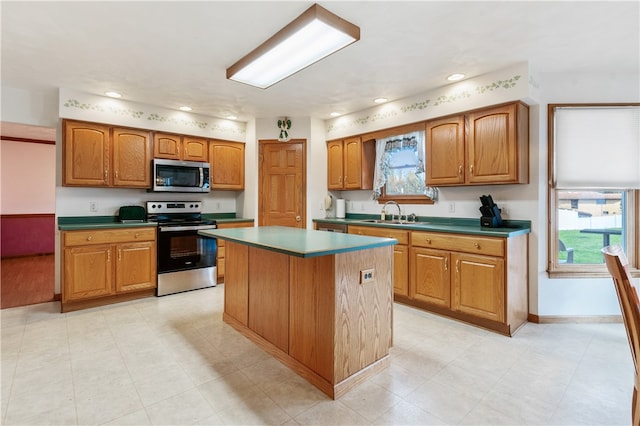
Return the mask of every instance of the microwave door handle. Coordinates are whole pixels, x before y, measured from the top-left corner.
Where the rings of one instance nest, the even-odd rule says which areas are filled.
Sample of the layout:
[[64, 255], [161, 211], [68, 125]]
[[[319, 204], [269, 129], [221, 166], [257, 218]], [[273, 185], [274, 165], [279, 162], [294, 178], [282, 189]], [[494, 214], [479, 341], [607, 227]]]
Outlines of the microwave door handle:
[[200, 176], [200, 182], [199, 186], [201, 189], [204, 185], [204, 168], [202, 167], [199, 168]]

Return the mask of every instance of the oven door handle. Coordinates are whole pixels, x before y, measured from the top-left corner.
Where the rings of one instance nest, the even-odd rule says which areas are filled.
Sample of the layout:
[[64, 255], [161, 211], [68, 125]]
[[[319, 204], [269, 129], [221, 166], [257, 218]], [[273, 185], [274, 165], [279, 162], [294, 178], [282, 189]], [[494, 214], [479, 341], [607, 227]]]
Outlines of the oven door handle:
[[159, 229], [160, 232], [174, 232], [185, 231], [200, 230], [213, 229], [217, 229], [217, 225], [195, 225], [191, 226], [160, 226]]

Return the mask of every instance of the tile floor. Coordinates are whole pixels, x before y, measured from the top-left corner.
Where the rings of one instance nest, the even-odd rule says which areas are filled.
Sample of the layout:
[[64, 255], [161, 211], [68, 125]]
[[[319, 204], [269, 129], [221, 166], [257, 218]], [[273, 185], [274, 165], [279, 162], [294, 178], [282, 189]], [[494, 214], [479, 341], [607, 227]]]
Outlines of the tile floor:
[[0, 424], [41, 424], [74, 425], [114, 424], [123, 425], [250, 424], [331, 425], [446, 424], [535, 425], [629, 424], [633, 367], [623, 324], [527, 324], [512, 339], [396, 304], [391, 366], [334, 402], [221, 321], [224, 285], [209, 289], [63, 314], [55, 302], [1, 310], [2, 387]]

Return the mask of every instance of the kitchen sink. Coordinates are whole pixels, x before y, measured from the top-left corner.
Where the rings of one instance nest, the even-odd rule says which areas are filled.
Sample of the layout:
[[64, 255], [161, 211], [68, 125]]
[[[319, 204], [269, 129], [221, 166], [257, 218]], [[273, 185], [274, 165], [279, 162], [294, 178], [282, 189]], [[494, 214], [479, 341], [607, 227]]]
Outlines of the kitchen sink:
[[361, 222], [373, 223], [386, 224], [410, 225], [415, 225], [419, 226], [424, 225], [428, 225], [432, 222], [411, 222], [404, 220], [403, 221], [397, 220], [388, 220], [372, 219], [368, 219], [366, 220], [362, 220]]

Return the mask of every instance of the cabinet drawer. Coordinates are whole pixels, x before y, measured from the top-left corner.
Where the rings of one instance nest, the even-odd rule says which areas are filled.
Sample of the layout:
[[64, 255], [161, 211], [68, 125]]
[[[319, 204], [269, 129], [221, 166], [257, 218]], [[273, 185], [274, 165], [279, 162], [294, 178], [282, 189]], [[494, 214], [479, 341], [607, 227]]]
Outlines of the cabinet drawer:
[[411, 238], [413, 246], [418, 246], [452, 251], [463, 252], [503, 257], [504, 251], [505, 240], [501, 238], [496, 238], [466, 235], [465, 236], [452, 234], [442, 233], [412, 232]]
[[73, 231], [68, 231], [64, 232], [64, 246], [73, 246], [93, 244], [116, 243], [123, 242], [146, 241], [155, 241], [156, 237], [156, 228], [130, 228], [126, 229], [93, 230]]
[[[217, 250], [217, 258], [219, 259], [223, 259], [225, 256], [225, 249], [224, 245], [220, 246], [221, 245], [218, 245]], [[218, 240], [219, 242], [223, 240]]]
[[386, 238], [393, 238], [398, 240], [398, 244], [408, 244], [409, 238], [409, 232], [407, 231], [397, 229], [378, 227], [363, 226], [353, 225], [348, 225], [348, 233], [353, 234], [371, 236]]

